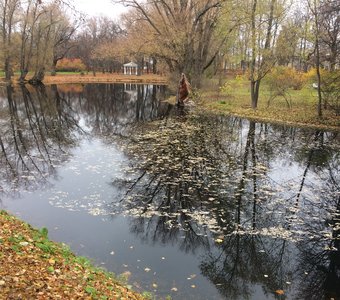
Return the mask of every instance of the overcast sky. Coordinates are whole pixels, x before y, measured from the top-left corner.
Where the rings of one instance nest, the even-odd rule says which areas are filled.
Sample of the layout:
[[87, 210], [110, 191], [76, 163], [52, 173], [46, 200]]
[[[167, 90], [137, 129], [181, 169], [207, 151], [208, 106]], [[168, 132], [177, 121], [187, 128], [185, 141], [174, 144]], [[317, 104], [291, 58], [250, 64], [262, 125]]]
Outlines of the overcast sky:
[[90, 16], [95, 16], [104, 15], [114, 19], [119, 17], [119, 15], [127, 9], [122, 6], [123, 5], [114, 4], [109, 0], [73, 0], [74, 5], [76, 9]]

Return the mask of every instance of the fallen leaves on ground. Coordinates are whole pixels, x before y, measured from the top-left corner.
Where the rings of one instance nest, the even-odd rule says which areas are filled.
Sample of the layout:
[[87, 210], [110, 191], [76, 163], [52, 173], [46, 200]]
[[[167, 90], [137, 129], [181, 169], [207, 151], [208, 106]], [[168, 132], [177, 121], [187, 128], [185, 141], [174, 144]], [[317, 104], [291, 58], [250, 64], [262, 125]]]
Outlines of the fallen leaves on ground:
[[144, 299], [142, 296], [130, 290], [117, 282], [111, 274], [93, 266], [86, 258], [74, 256], [66, 246], [55, 243], [47, 239], [47, 229], [39, 231], [27, 224], [10, 215], [3, 211], [0, 211], [0, 299], [109, 299]]

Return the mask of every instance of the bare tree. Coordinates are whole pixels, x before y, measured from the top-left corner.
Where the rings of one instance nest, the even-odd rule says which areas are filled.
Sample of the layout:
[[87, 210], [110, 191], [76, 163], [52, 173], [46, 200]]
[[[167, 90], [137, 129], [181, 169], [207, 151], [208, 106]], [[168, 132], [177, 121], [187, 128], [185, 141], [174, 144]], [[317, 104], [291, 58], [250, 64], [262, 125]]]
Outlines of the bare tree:
[[325, 52], [323, 59], [329, 62], [329, 67], [331, 71], [334, 71], [336, 65], [339, 61], [340, 43], [340, 2], [337, 0], [323, 0], [320, 6], [319, 14], [320, 40], [320, 48]]
[[320, 67], [321, 69], [320, 52], [320, 22], [319, 17], [320, 19], [319, 11], [320, 7], [319, 4], [320, 4], [318, 0], [307, 0], [307, 3], [313, 17], [314, 29], [314, 47], [315, 63], [317, 78], [317, 82], [318, 102], [317, 109], [318, 117], [321, 118], [322, 116], [322, 103], [321, 82], [321, 74]]
[[203, 72], [211, 65], [218, 53], [218, 49], [223, 45], [223, 37], [215, 35], [215, 30], [219, 15], [221, 11], [223, 0], [207, 1], [209, 0], [189, 1], [168, 1], [162, 0], [154, 1], [118, 0], [113, 2], [118, 2], [132, 8], [132, 10], [126, 20], [129, 37], [134, 48], [141, 53], [147, 53], [151, 56], [166, 63], [170, 71], [175, 72], [178, 74], [183, 73], [187, 74], [193, 86], [199, 87], [200, 85]]
[[[278, 9], [279, 3], [275, 0], [271, 0], [267, 3], [269, 6], [267, 15], [267, 11], [260, 11], [259, 7], [261, 3], [256, 0], [252, 0], [251, 17], [251, 52], [250, 73], [251, 101], [251, 105], [253, 109], [257, 108], [259, 96], [260, 85], [262, 80], [270, 70], [274, 63], [273, 48], [273, 38], [275, 26], [275, 22], [278, 22], [280, 15]], [[262, 32], [266, 32], [264, 36], [262, 36]]]
[[75, 28], [63, 11], [61, 5], [66, 5], [66, 3], [56, 0], [51, 3], [42, 6], [39, 16], [33, 27], [34, 41], [34, 49], [32, 57], [29, 58], [33, 59], [34, 76], [28, 81], [33, 84], [41, 82], [44, 79], [46, 68], [53, 68], [57, 62], [59, 60], [64, 57], [70, 48], [69, 42], [75, 31]]
[[75, 47], [75, 44], [71, 42], [71, 40], [80, 24], [76, 21], [72, 23], [64, 14], [63, 16], [61, 12], [60, 19], [60, 23], [55, 26], [54, 30], [53, 51], [52, 70], [51, 72], [54, 76], [56, 72], [56, 68], [58, 61], [64, 58], [70, 50], [71, 48]]
[[15, 21], [15, 14], [17, 11], [21, 0], [0, 0], [0, 18], [1, 22], [0, 27], [1, 31], [1, 35], [3, 46], [4, 65], [5, 75], [6, 80], [10, 80], [12, 75], [12, 69], [11, 65], [12, 55], [12, 38], [13, 28]]
[[28, 72], [31, 62], [31, 58], [33, 53], [34, 39], [35, 37], [34, 32], [34, 28], [36, 23], [43, 12], [38, 10], [40, 1], [36, 0], [29, 0], [26, 4], [25, 11], [24, 9], [24, 14], [21, 19], [20, 26], [20, 31], [21, 41], [19, 58], [20, 62], [20, 74], [19, 81], [24, 82]]

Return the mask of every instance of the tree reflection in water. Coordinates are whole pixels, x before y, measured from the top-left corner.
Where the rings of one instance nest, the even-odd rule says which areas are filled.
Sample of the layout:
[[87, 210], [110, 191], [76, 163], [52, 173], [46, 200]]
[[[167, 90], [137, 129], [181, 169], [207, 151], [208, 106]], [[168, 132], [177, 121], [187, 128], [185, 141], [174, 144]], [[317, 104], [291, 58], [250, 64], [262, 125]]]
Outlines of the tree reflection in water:
[[[287, 293], [293, 295], [299, 290], [298, 298], [338, 297], [339, 263], [339, 151], [338, 137], [336, 133], [324, 133], [243, 121], [238, 119], [201, 115], [190, 115], [185, 118], [175, 117], [149, 123], [138, 129], [124, 151], [130, 155], [133, 162], [129, 173], [135, 172], [135, 179], [130, 182], [128, 191], [121, 201], [127, 212], [135, 216], [130, 228], [143, 240], [154, 243], [178, 244], [180, 249], [193, 253], [202, 248], [206, 253], [200, 267], [203, 275], [210, 279], [224, 296], [231, 299], [251, 297], [254, 284], [262, 287], [266, 294]], [[311, 274], [313, 268], [318, 271]], [[315, 260], [322, 257], [321, 261]]]
[[33, 190], [47, 183], [50, 176], [57, 176], [56, 167], [69, 159], [70, 151], [76, 147], [82, 139], [98, 135], [115, 134], [123, 136], [125, 131], [137, 121], [150, 119], [167, 112], [169, 105], [160, 104], [158, 96], [163, 90], [156, 86], [148, 85], [136, 85], [127, 93], [124, 84], [114, 85], [99, 84], [88, 86], [77, 85], [47, 86], [42, 85], [34, 87], [22, 85], [14, 87], [8, 85], [0, 89], [0, 115], [1, 119], [0, 138], [0, 161], [1, 169], [0, 194], [13, 194], [19, 192], [19, 189]]
[[0, 173], [2, 178], [0, 189], [1, 193], [15, 193], [19, 187], [27, 189], [34, 189], [42, 184], [47, 184], [47, 177], [56, 175], [55, 167], [68, 158], [68, 149], [77, 143], [77, 135], [81, 130], [78, 124], [77, 116], [67, 101], [59, 96], [57, 89], [53, 86], [48, 94], [44, 86], [39, 86], [35, 88], [23, 86], [14, 88], [9, 85], [2, 91], [1, 100], [1, 128], [0, 126], [1, 169]]

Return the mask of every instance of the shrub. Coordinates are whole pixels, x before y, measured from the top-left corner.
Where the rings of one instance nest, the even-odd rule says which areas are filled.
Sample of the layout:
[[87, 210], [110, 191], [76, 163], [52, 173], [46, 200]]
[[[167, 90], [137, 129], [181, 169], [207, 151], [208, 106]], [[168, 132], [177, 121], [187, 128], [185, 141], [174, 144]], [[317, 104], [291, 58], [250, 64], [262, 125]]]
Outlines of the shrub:
[[[317, 82], [317, 77], [316, 68], [312, 68], [306, 73], [304, 73], [304, 77], [305, 81], [311, 84]], [[320, 74], [322, 78], [327, 72], [326, 70], [321, 68], [320, 70]]]
[[270, 96], [268, 100], [268, 107], [271, 101], [278, 97], [283, 97], [286, 101], [288, 107], [291, 107], [291, 98], [289, 94], [289, 89], [300, 90], [304, 85], [306, 81], [302, 73], [297, 71], [294, 68], [279, 66], [272, 69], [270, 73], [266, 78], [266, 81], [269, 87], [270, 92]]
[[236, 75], [235, 79], [226, 81], [224, 84], [219, 87], [219, 91], [223, 93], [225, 96], [232, 97], [235, 95], [235, 90], [239, 89], [243, 87], [245, 83], [248, 84], [248, 78], [247, 78], [243, 75]]
[[65, 58], [58, 61], [56, 68], [57, 71], [72, 72], [79, 72], [87, 70], [85, 65], [82, 61], [81, 59], [71, 59]]
[[273, 68], [266, 80], [268, 84], [271, 91], [278, 91], [276, 90], [286, 91], [291, 88], [295, 90], [300, 90], [304, 86], [306, 82], [306, 78], [303, 73], [299, 72], [293, 68], [289, 67], [285, 67], [279, 66], [274, 68]]

